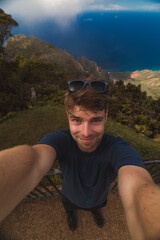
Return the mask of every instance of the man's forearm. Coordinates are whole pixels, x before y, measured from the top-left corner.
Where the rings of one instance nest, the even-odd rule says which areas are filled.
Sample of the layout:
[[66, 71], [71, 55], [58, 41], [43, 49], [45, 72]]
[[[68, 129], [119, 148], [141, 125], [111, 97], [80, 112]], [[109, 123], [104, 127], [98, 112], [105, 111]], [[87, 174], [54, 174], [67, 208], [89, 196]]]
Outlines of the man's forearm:
[[129, 207], [125, 209], [125, 213], [129, 230], [131, 234], [133, 240], [160, 240], [160, 188], [156, 185], [153, 183], [148, 183], [139, 187], [135, 195], [133, 203]]
[[39, 182], [43, 176], [43, 174], [39, 168], [39, 166], [37, 154], [33, 147], [28, 146], [24, 145], [1, 151], [0, 154], [0, 222], [6, 216]]
[[154, 184], [146, 184], [138, 189], [136, 196], [137, 207], [137, 211], [140, 222], [143, 230], [144, 238], [146, 240], [159, 240], [160, 238], [160, 187]]

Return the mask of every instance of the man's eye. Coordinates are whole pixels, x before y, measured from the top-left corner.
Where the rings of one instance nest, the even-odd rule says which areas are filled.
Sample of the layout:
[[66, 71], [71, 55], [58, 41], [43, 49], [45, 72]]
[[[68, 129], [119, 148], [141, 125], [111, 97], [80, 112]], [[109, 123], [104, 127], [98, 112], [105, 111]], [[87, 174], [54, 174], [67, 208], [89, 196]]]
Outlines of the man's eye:
[[93, 119], [92, 122], [97, 123], [103, 121], [100, 119]]
[[72, 121], [77, 123], [81, 121], [78, 119], [72, 119]]

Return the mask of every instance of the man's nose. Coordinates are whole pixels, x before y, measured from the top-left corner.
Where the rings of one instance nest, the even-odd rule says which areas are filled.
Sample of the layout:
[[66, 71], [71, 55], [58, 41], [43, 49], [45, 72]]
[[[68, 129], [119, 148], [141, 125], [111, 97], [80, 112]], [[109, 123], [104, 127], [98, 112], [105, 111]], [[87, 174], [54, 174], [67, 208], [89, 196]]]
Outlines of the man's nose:
[[87, 137], [90, 136], [92, 131], [91, 128], [90, 124], [87, 122], [85, 122], [82, 127], [82, 132], [83, 136]]

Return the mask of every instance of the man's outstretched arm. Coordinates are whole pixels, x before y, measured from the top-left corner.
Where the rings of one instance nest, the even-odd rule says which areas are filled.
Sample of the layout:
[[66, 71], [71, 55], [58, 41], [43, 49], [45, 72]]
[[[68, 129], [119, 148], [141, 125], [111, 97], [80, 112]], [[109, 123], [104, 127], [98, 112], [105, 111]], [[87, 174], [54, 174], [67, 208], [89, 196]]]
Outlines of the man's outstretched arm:
[[118, 176], [119, 193], [122, 201], [128, 226], [130, 232], [133, 240], [160, 240], [160, 187], [154, 184], [150, 175], [146, 170], [140, 167], [134, 166], [124, 166], [119, 169]]
[[36, 186], [52, 166], [55, 158], [56, 158], [56, 154], [55, 150], [51, 147], [47, 145], [37, 145], [33, 146], [24, 145], [18, 146], [8, 149], [4, 150], [0, 152], [0, 223], [4, 219], [19, 202]]

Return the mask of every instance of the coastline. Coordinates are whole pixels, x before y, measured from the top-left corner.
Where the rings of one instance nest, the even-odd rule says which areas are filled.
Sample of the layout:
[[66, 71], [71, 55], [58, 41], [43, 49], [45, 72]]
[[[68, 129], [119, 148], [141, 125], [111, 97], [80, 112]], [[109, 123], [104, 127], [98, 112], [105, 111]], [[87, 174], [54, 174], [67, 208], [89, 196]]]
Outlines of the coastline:
[[126, 73], [126, 74], [130, 73], [130, 74], [137, 71], [139, 72], [147, 70], [147, 71], [158, 72], [160, 71], [160, 67], [158, 68], [146, 68], [138, 69], [138, 68], [134, 70], [127, 70], [121, 71], [117, 70], [117, 71], [113, 69], [103, 69], [106, 70], [109, 74], [112, 73]]
[[123, 81], [125, 85], [129, 83], [136, 85], [136, 86], [141, 85], [141, 87], [142, 91], [146, 91], [148, 96], [152, 96], [154, 100], [155, 99], [158, 99], [160, 95], [160, 70], [156, 71], [151, 70], [147, 69], [145, 69], [140, 71], [138, 70], [134, 71], [130, 73], [124, 72], [109, 72], [109, 79], [112, 83], [116, 83], [117, 81], [122, 80]]

